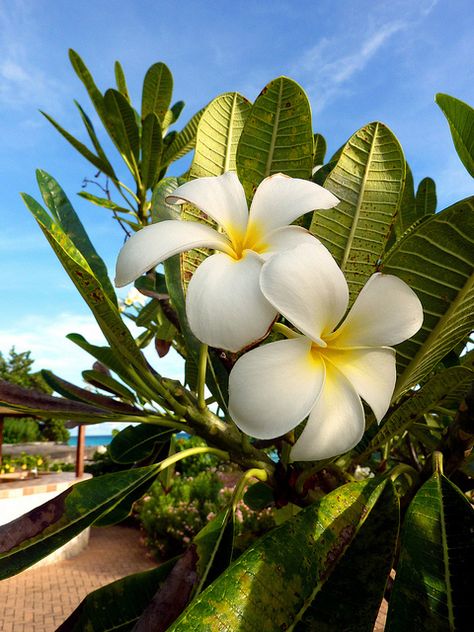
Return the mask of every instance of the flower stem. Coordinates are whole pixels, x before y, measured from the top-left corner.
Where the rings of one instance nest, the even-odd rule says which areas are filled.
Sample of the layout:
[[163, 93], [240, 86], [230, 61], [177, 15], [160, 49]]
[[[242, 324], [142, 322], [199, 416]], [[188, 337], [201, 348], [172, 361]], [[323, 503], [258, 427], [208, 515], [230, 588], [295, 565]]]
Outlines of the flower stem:
[[298, 338], [299, 334], [289, 327], [281, 323], [275, 323], [272, 327], [272, 331], [279, 333], [290, 339], [294, 338]]
[[206, 404], [204, 390], [205, 392], [206, 374], [208, 351], [208, 345], [204, 344], [201, 344], [200, 350], [198, 372], [198, 383], [197, 387], [198, 403], [198, 408], [203, 411], [206, 407]]
[[198, 446], [177, 452], [168, 457], [158, 464], [158, 471], [161, 472], [175, 463], [185, 458], [199, 454], [209, 453], [214, 454], [223, 460], [229, 460], [229, 455], [227, 452], [214, 448], [206, 446]]
[[238, 503], [243, 495], [243, 491], [248, 482], [250, 478], [256, 478], [263, 482], [267, 481], [268, 477], [267, 473], [265, 470], [258, 468], [251, 468], [244, 473], [234, 490], [232, 498], [232, 506], [234, 513]]

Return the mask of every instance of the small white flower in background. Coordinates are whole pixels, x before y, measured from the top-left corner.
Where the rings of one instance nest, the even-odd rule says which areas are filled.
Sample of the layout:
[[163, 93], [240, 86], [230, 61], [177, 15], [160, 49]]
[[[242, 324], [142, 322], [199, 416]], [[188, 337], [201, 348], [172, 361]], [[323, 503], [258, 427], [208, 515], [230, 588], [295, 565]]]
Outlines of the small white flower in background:
[[212, 346], [235, 352], [264, 337], [277, 315], [277, 310], [269, 303], [260, 290], [259, 277], [263, 262], [275, 253], [315, 239], [303, 228], [289, 225], [297, 218], [311, 210], [332, 208], [340, 201], [328, 191], [312, 182], [277, 174], [265, 179], [256, 190], [249, 212], [243, 188], [234, 172], [227, 172], [219, 177], [206, 177], [190, 181], [179, 187], [167, 199], [168, 203], [182, 204], [188, 202], [207, 214], [222, 228], [224, 234], [203, 223], [192, 221], [168, 220], [145, 227], [132, 236], [120, 251], [117, 263], [115, 284], [120, 288], [166, 259], [178, 253], [200, 247], [215, 249], [219, 252], [208, 257], [196, 270], [189, 284], [186, 299], [186, 309], [190, 327], [199, 340]]
[[359, 465], [356, 465], [353, 475], [354, 479], [358, 481], [364, 480], [368, 478], [373, 478], [375, 474], [371, 471], [370, 467], [363, 467]]
[[146, 304], [146, 297], [142, 294], [134, 287], [129, 290], [124, 302], [126, 306], [130, 306], [136, 304], [143, 306]]
[[96, 449], [97, 454], [102, 455], [106, 454], [107, 452], [107, 447], [103, 445], [98, 445]]
[[229, 412], [239, 428], [253, 437], [267, 439], [279, 437], [294, 428], [309, 415], [306, 426], [291, 451], [291, 460], [315, 460], [327, 458], [346, 452], [361, 440], [365, 425], [362, 397], [372, 409], [377, 421], [381, 420], [389, 407], [396, 380], [395, 351], [387, 345], [397, 344], [415, 334], [421, 326], [423, 318], [422, 304], [409, 286], [396, 277], [377, 273], [368, 280], [342, 324], [338, 326], [347, 309], [349, 296], [347, 283], [342, 272], [326, 248], [316, 240], [311, 244], [304, 244], [292, 250], [275, 255], [262, 267], [261, 288], [268, 301], [303, 334], [262, 346], [242, 356], [231, 371], [229, 385]]

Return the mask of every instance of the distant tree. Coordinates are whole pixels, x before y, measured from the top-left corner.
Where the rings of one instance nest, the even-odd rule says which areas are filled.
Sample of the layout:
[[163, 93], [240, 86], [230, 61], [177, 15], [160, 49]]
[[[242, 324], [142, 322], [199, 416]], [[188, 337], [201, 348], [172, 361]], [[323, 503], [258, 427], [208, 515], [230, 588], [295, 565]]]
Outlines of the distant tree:
[[[47, 440], [62, 442], [67, 441], [69, 437], [69, 432], [61, 420], [35, 420], [28, 418], [13, 419], [7, 417], [5, 421], [4, 434], [4, 441], [14, 443]], [[52, 390], [42, 377], [40, 372], [32, 372], [34, 361], [31, 357], [31, 351], [17, 352], [13, 346], [6, 357], [0, 352], [0, 379], [27, 388], [35, 389], [50, 394]]]

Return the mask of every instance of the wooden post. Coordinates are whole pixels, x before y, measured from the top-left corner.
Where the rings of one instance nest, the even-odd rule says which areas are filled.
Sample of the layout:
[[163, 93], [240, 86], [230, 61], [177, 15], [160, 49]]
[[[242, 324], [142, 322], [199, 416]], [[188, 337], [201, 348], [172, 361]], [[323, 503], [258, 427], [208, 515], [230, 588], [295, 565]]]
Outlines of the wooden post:
[[78, 427], [78, 432], [76, 452], [76, 471], [75, 469], [76, 478], [81, 478], [84, 473], [84, 463], [85, 441], [85, 425], [80, 424]]
[[0, 468], [2, 465], [2, 456], [3, 438], [4, 418], [4, 416], [2, 415], [0, 415]]

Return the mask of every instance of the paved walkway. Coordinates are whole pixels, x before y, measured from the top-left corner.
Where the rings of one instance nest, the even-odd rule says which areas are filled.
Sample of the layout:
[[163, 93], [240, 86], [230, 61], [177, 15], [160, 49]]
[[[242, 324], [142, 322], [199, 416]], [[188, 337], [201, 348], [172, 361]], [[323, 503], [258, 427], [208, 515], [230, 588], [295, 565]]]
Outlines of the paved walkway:
[[0, 632], [54, 632], [89, 592], [127, 575], [154, 567], [154, 563], [146, 558], [146, 550], [139, 540], [140, 536], [139, 531], [122, 525], [103, 528], [92, 528], [89, 546], [80, 554], [74, 558], [27, 570], [14, 577], [0, 581]]

